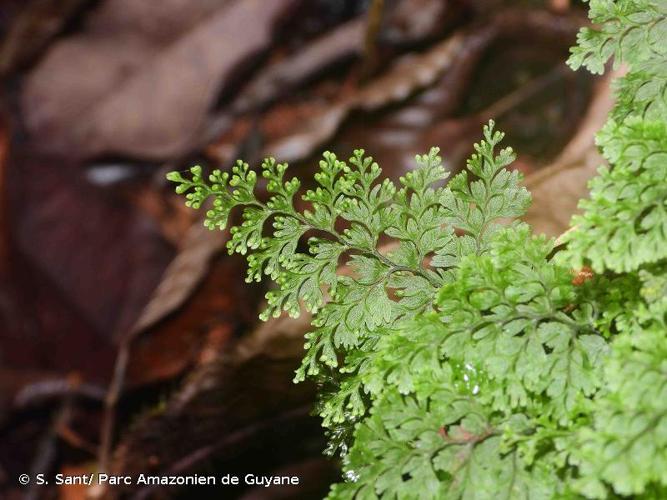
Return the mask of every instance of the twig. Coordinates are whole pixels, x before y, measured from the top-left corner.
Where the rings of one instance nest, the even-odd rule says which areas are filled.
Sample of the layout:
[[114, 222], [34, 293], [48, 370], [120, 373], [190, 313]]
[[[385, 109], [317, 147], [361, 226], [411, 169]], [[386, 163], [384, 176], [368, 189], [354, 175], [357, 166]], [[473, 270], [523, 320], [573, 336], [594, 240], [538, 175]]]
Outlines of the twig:
[[121, 343], [116, 360], [113, 376], [105, 399], [105, 407], [102, 425], [101, 434], [98, 465], [101, 472], [107, 472], [115, 431], [115, 422], [116, 408], [119, 398], [124, 386], [126, 372], [129, 360], [130, 344], [136, 335], [131, 333], [125, 337]]
[[[69, 393], [63, 401], [57, 412], [56, 412], [51, 425], [41, 440], [38, 446], [37, 451], [30, 468], [30, 476], [34, 477], [38, 474], [47, 474], [53, 466], [56, 458], [58, 441], [58, 429], [63, 426], [66, 426], [71, 419], [74, 399], [72, 393]], [[34, 482], [30, 486], [25, 496], [25, 500], [37, 500], [42, 497], [43, 491], [43, 487]]]
[[9, 255], [9, 233], [8, 228], [9, 216], [8, 211], [9, 205], [6, 194], [7, 190], [7, 164], [9, 153], [9, 148], [10, 142], [9, 137], [11, 132], [5, 119], [2, 107], [0, 105], [0, 279], [7, 270]]
[[382, 19], [384, 7], [384, 0], [372, 0], [371, 4], [369, 8], [366, 29], [364, 39], [364, 56], [362, 72], [362, 80], [367, 79], [373, 72], [377, 66], [378, 54], [377, 41]]
[[563, 77], [571, 76], [572, 72], [568, 71], [566, 66], [563, 64], [557, 66], [552, 70], [543, 75], [534, 78], [524, 85], [505, 95], [477, 114], [481, 122], [494, 118], [498, 118], [533, 96], [538, 92], [542, 90], [550, 84]]
[[576, 231], [579, 227], [576, 225], [574, 225], [561, 234], [557, 237], [554, 243], [554, 248], [557, 247], [565, 245], [566, 243], [565, 239], [572, 233]]
[[80, 383], [73, 384], [70, 378], [63, 379], [54, 379], [39, 381], [22, 387], [14, 399], [14, 406], [19, 409], [39, 404], [50, 399], [60, 399], [64, 397], [78, 397], [101, 402], [104, 400], [106, 392], [103, 388], [94, 384], [86, 383]]
[[56, 429], [56, 432], [59, 437], [73, 448], [79, 449], [88, 452], [91, 456], [96, 456], [99, 448], [85, 439], [79, 434], [73, 430], [67, 422], [60, 422]]

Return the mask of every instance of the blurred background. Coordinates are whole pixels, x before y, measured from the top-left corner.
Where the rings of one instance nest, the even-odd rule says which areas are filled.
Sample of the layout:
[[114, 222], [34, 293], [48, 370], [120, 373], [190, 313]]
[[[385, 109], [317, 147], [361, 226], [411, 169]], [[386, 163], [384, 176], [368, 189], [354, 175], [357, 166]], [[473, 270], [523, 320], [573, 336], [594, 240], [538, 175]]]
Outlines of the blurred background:
[[[488, 118], [494, 117], [519, 155], [514, 167], [524, 172], [535, 201], [526, 219], [552, 237], [563, 232], [599, 163], [592, 139], [612, 103], [606, 80], [570, 71], [564, 64], [579, 27], [586, 23], [584, 4], [575, 1], [447, 0], [1, 0], [0, 5], [0, 435], [0, 499], [165, 498], [321, 499], [338, 475], [338, 463], [321, 455], [325, 443], [318, 419], [310, 415], [316, 387], [290, 382], [300, 359], [309, 318], [257, 321], [265, 289], [244, 283], [244, 262], [222, 251], [228, 234], [203, 230], [198, 212], [186, 209], [165, 180], [165, 172], [194, 164], [225, 169], [238, 157], [257, 164], [265, 154], [290, 162], [292, 174], [309, 179], [321, 152], [329, 148], [345, 159], [355, 147], [364, 147], [393, 179], [412, 169], [414, 155], [440, 145], [448, 169], [459, 171]], [[77, 474], [101, 470], [119, 474], [293, 474], [301, 478], [299, 487], [250, 488], [97, 488], [18, 485], [20, 473]]]

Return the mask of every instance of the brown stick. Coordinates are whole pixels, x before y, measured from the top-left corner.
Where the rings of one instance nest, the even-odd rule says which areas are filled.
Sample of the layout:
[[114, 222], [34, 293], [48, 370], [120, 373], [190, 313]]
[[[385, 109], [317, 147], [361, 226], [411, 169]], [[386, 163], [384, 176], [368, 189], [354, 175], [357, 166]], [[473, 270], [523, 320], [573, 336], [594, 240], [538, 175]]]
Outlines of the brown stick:
[[[48, 474], [56, 459], [58, 443], [58, 432], [59, 428], [68, 424], [71, 419], [74, 401], [74, 396], [70, 393], [62, 403], [60, 407], [56, 412], [51, 425], [40, 441], [37, 451], [30, 468], [30, 476], [34, 477], [38, 474]], [[36, 482], [32, 482], [25, 496], [25, 500], [37, 500], [42, 497], [43, 492], [43, 487], [38, 485]]]
[[530, 98], [550, 84], [561, 78], [574, 75], [564, 64], [558, 66], [543, 75], [536, 77], [520, 87], [503, 96], [478, 114], [480, 121], [485, 122], [493, 118], [498, 118]]
[[99, 456], [99, 470], [103, 472], [107, 471], [108, 466], [115, 433], [115, 425], [116, 407], [124, 386], [126, 372], [129, 359], [130, 345], [135, 335], [128, 335], [121, 343], [115, 364], [113, 376], [105, 400], [105, 407], [102, 425]]
[[71, 396], [75, 398], [83, 398], [94, 401], [102, 402], [107, 391], [102, 387], [89, 383], [80, 383], [72, 384], [71, 377], [42, 380], [23, 386], [15, 396], [13, 404], [15, 408], [20, 409], [38, 404], [54, 399], [60, 399]]
[[373, 0], [369, 8], [366, 28], [364, 40], [364, 58], [362, 72], [362, 79], [366, 79], [371, 76], [377, 65], [378, 56], [377, 39], [381, 24], [384, 7], [384, 0]]

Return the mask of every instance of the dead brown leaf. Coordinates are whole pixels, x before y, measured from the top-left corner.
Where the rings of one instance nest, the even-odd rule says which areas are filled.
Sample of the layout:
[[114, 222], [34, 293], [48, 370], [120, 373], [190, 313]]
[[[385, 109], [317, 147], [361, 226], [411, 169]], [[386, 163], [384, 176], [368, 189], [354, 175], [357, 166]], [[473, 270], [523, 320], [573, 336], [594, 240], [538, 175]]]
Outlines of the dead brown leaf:
[[370, 111], [394, 102], [403, 100], [411, 93], [430, 84], [443, 71], [452, 64], [463, 43], [463, 34], [458, 34], [438, 44], [423, 55], [407, 57], [400, 60], [387, 72], [358, 91], [327, 108], [324, 112], [302, 127], [300, 131], [271, 143], [264, 148], [266, 156], [271, 155], [286, 161], [292, 161], [303, 159], [335, 133], [343, 121], [353, 109], [360, 108]]
[[[225, 339], [230, 339], [255, 322], [260, 288], [248, 286], [244, 281], [243, 273], [239, 271], [242, 264], [240, 257], [224, 257], [217, 259], [210, 266], [210, 257], [200, 254], [189, 263], [201, 267], [192, 271], [192, 279], [185, 273], [169, 273], [165, 283], [171, 283], [172, 290], [158, 291], [145, 311], [144, 322], [138, 323], [123, 341], [131, 342], [127, 385], [134, 387], [166, 380], [178, 376], [187, 368], [197, 364], [198, 360], [209, 355], [203, 351], [225, 347], [227, 342], [218, 342], [215, 332], [222, 332]], [[161, 321], [168, 314], [172, 314], [168, 321]], [[181, 282], [183, 290], [179, 290]]]
[[[460, 83], [468, 80], [476, 62], [490, 44], [499, 39], [540, 41], [562, 47], [570, 46], [581, 20], [575, 16], [568, 17], [555, 15], [542, 11], [508, 10], [502, 12], [483, 25], [472, 29], [462, 29], [420, 54], [409, 54], [399, 59], [386, 71], [356, 91], [342, 97], [332, 103], [320, 113], [287, 135], [269, 142], [264, 148], [264, 155], [276, 157], [286, 161], [295, 161], [305, 158], [334, 135], [351, 112], [357, 110], [369, 113], [396, 103], [402, 103], [412, 95], [455, 73], [448, 83], [453, 84], [444, 106], [452, 108], [461, 95]], [[385, 148], [392, 142], [388, 137]]]
[[[367, 15], [360, 16], [332, 29], [310, 42], [301, 50], [262, 69], [244, 88], [235, 100], [231, 107], [235, 112], [241, 113], [251, 109], [256, 109], [314, 77], [318, 73], [347, 58], [361, 56], [364, 51], [364, 39], [367, 29]], [[380, 45], [390, 45], [394, 46], [422, 41], [449, 26], [452, 20], [457, 19], [460, 13], [458, 6], [439, 0], [401, 0], [396, 2], [387, 2], [378, 35]]]
[[532, 225], [535, 233], [543, 233], [549, 236], [558, 236], [569, 227], [571, 216], [576, 213], [579, 200], [588, 196], [588, 181], [595, 175], [597, 168], [605, 162], [598, 151], [594, 141], [595, 133], [602, 127], [613, 105], [613, 93], [609, 85], [610, 78], [616, 77], [620, 74], [617, 70], [597, 82], [589, 108], [576, 133], [556, 160], [549, 166], [527, 177], [525, 184], [531, 193], [533, 201], [524, 220]]
[[109, 338], [113, 334], [124, 331], [131, 326], [139, 315], [173, 253], [160, 234], [157, 226], [148, 216], [121, 200], [117, 194], [89, 184], [78, 164], [27, 154], [15, 158], [10, 171], [13, 183], [10, 200], [14, 245], [19, 252], [41, 269], [44, 278], [50, 279], [69, 301], [83, 313], [83, 317]]
[[171, 262], [165, 271], [149, 302], [145, 306], [140, 316], [132, 329], [132, 334], [137, 333], [151, 326], [181, 305], [191, 294], [209, 268], [210, 258], [223, 247], [227, 234], [219, 231], [211, 231], [199, 224], [195, 224], [190, 229], [184, 239], [181, 251]]
[[[304, 446], [292, 450], [289, 443], [295, 439], [320, 442], [321, 434], [317, 420], [308, 416], [314, 396], [313, 388], [310, 384], [293, 385], [291, 379], [303, 353], [303, 335], [309, 324], [309, 317], [298, 320], [278, 318], [265, 323], [250, 335], [241, 339], [222, 356], [199, 365], [163, 407], [143, 415], [124, 436], [116, 449], [111, 470], [116, 474], [134, 474], [148, 470], [168, 474], [196, 471], [213, 458], [224, 460], [226, 471], [247, 467], [257, 470], [270, 464], [275, 467], [276, 454], [303, 453]], [[157, 492], [153, 490], [135, 491], [132, 498], [156, 498]], [[270, 455], [253, 452], [260, 445], [282, 451]], [[117, 498], [119, 491], [107, 491], [108, 498]], [[320, 443], [313, 448], [319, 454]]]
[[55, 46], [29, 76], [20, 98], [27, 127], [33, 138], [40, 147], [53, 152], [75, 154], [82, 157], [110, 153], [160, 159], [183, 154], [195, 139], [209, 109], [228, 74], [246, 59], [256, 54], [269, 44], [276, 19], [296, 0], [255, 0], [193, 3], [181, 0], [166, 2], [134, 2], [130, 0], [110, 0], [93, 13], [83, 33], [63, 40]]
[[235, 111], [242, 112], [252, 107], [258, 107], [274, 99], [277, 95], [287, 92], [298, 83], [302, 82], [326, 66], [334, 63], [341, 59], [361, 51], [365, 24], [365, 20], [361, 17], [352, 20], [334, 29], [311, 42], [301, 51], [283, 61], [271, 65], [255, 77], [242, 91], [236, 99], [232, 107]]
[[381, 42], [396, 43], [414, 43], [433, 36], [447, 27], [448, 23], [454, 13], [461, 6], [454, 2], [447, 2], [439, 0], [400, 0], [393, 9], [389, 8], [383, 20], [381, 31], [379, 35]]

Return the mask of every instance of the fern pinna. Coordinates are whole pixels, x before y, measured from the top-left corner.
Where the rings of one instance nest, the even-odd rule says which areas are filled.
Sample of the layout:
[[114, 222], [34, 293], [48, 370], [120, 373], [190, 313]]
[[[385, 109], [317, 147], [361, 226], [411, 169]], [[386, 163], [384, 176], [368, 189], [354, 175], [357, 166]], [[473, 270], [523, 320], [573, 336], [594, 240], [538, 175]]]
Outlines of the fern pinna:
[[[381, 177], [381, 168], [359, 149], [347, 163], [326, 152], [314, 180], [318, 187], [301, 195], [307, 209], [295, 209], [300, 180], [285, 178], [287, 166], [267, 158], [260, 169], [269, 199], [256, 197], [257, 173], [239, 161], [230, 175], [216, 170], [205, 178], [200, 167], [191, 168], [190, 175], [168, 174], [190, 207], [199, 208], [211, 197], [205, 223], [210, 229], [225, 228], [231, 210], [240, 208], [243, 223], [232, 228], [227, 250], [248, 255], [248, 282], [267, 276], [277, 284], [268, 294], [263, 320], [284, 312], [296, 317], [303, 307], [313, 313], [312, 329], [306, 336], [306, 354], [295, 381], [313, 376], [322, 387], [318, 409], [331, 441], [329, 452], [341, 456], [345, 479], [331, 488], [330, 498], [464, 499], [617, 498], [667, 498], [667, 84], [667, 1], [590, 1], [591, 18], [600, 28], [584, 28], [568, 62], [600, 73], [609, 58], [630, 68], [617, 84], [618, 103], [597, 140], [610, 166], [601, 168], [563, 246], [533, 234], [527, 225], [506, 220], [522, 216], [531, 200], [517, 173], [507, 169], [514, 157], [510, 148], [497, 150], [503, 135], [488, 125], [465, 170], [445, 184], [446, 174], [436, 148], [416, 159], [418, 166], [395, 184]], [[592, 270], [584, 280], [575, 275], [577, 269]], [[298, 250], [304, 238], [308, 249]]]

